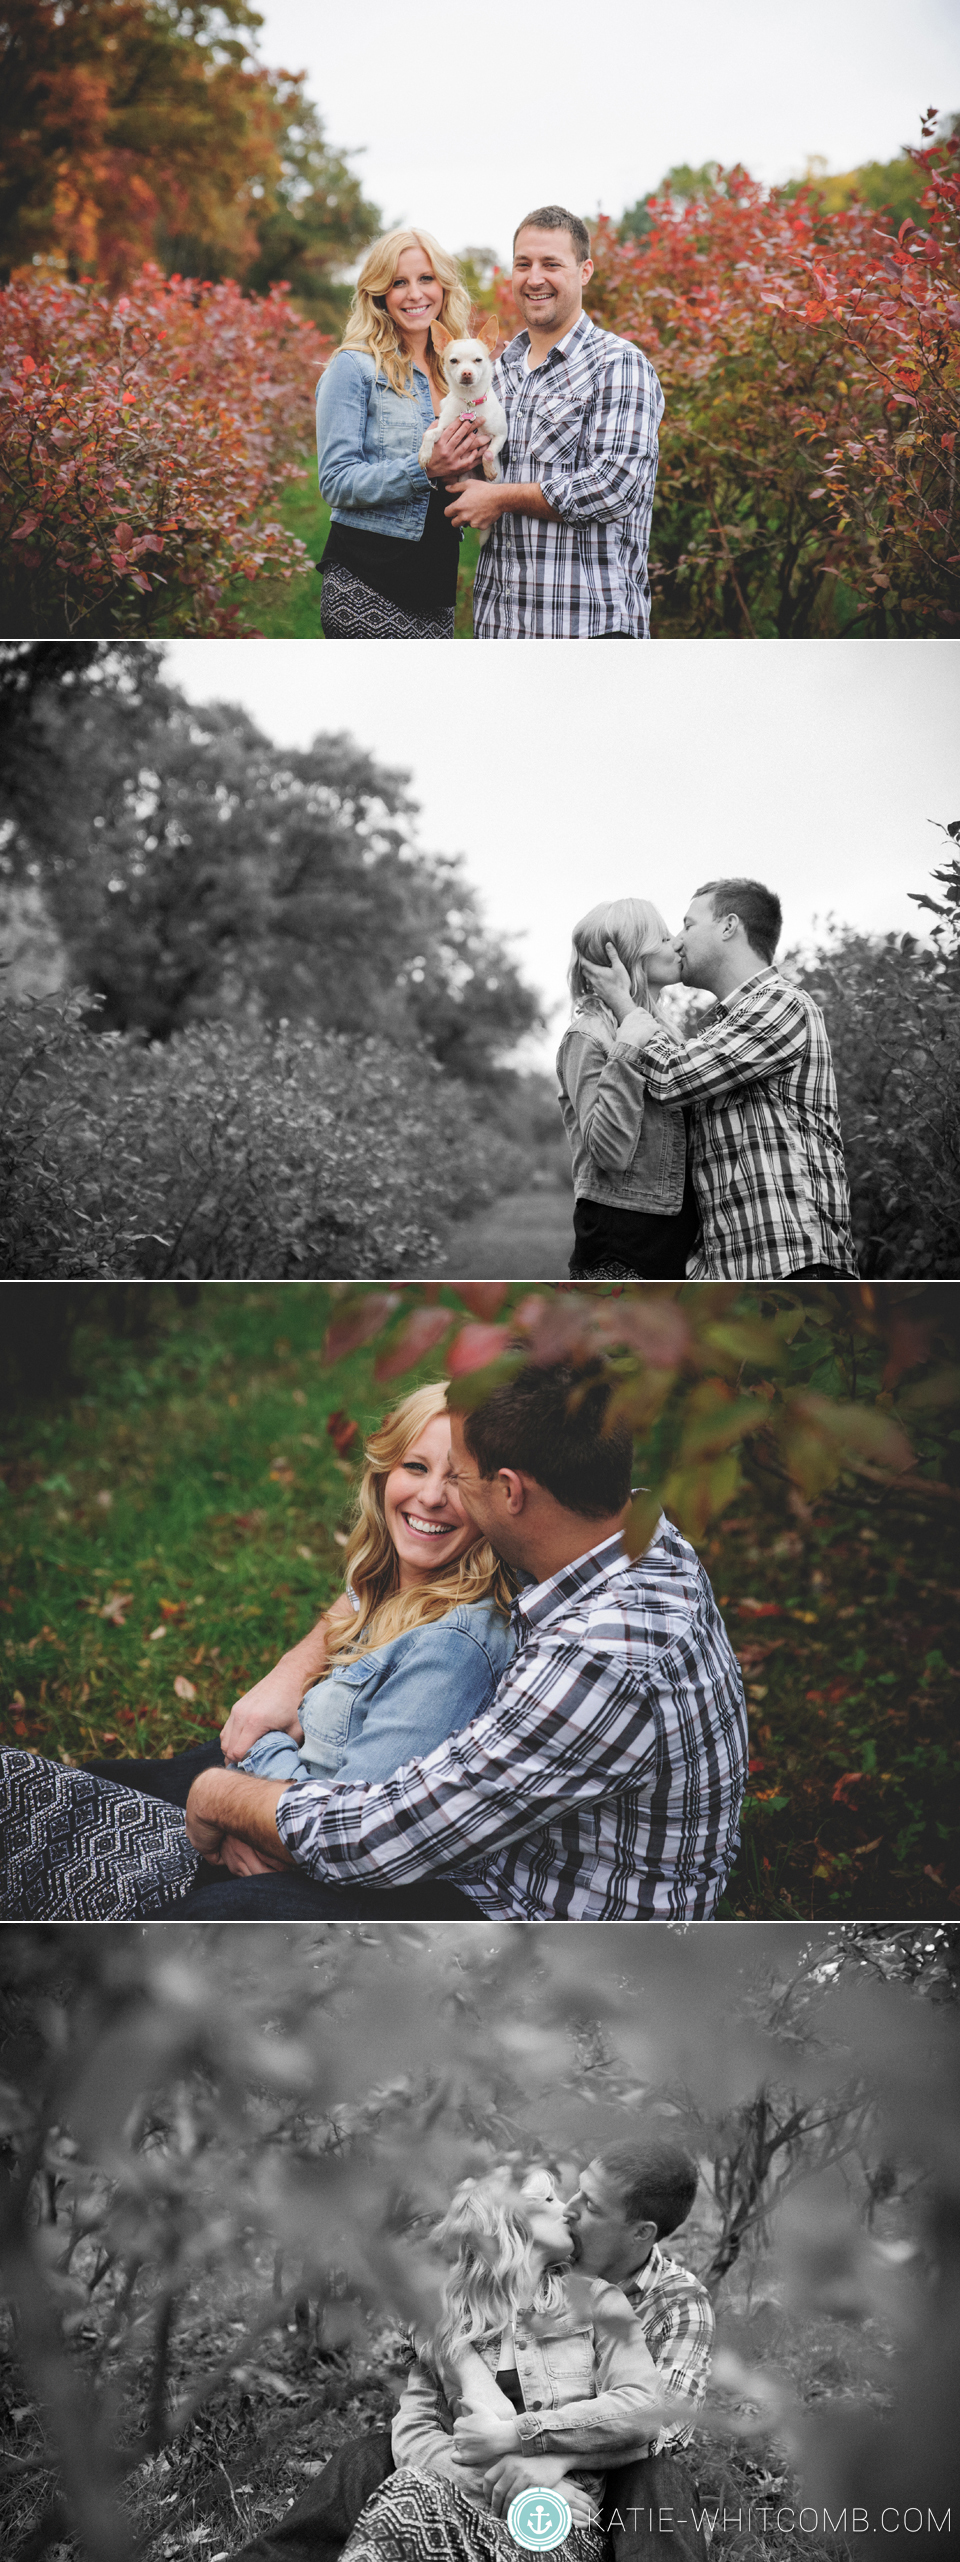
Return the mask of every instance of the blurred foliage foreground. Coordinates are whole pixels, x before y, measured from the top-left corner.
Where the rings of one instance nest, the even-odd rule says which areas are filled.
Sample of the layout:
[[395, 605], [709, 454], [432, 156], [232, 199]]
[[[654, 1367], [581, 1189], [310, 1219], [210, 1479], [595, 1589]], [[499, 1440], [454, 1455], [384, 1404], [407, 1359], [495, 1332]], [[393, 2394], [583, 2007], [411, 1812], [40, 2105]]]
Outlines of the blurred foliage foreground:
[[942, 1917], [960, 1904], [957, 1729], [960, 1292], [952, 1285], [827, 1286], [529, 1290], [504, 1284], [340, 1289], [311, 1285], [8, 1286], [0, 1373], [13, 1411], [0, 1485], [3, 1740], [76, 1762], [102, 1753], [169, 1753], [220, 1725], [233, 1699], [310, 1626], [338, 1588], [353, 1474], [363, 1435], [399, 1392], [448, 1371], [459, 1399], [477, 1394], [521, 1358], [602, 1353], [638, 1439], [631, 1541], [642, 1547], [662, 1505], [704, 1556], [742, 1666], [751, 1714], [751, 1775], [741, 1851], [723, 1909], [724, 1918]]
[[561, 2180], [644, 2121], [683, 2137], [701, 2162], [700, 2198], [676, 2246], [716, 2295], [719, 2335], [711, 2391], [692, 2455], [704, 2512], [717, 2523], [714, 2549], [754, 2562], [855, 2553], [948, 2553], [960, 2490], [955, 2415], [958, 2384], [957, 1929], [582, 1929], [300, 1925], [297, 1929], [9, 1928], [4, 1936], [0, 2066], [6, 2176], [2, 2194], [4, 2552], [20, 2562], [198, 2554], [217, 2562], [274, 2519], [339, 2439], [385, 2421], [402, 2362], [401, 2324], [434, 2317], [438, 2275], [425, 2235], [456, 2181], [500, 2157], [551, 2162]]

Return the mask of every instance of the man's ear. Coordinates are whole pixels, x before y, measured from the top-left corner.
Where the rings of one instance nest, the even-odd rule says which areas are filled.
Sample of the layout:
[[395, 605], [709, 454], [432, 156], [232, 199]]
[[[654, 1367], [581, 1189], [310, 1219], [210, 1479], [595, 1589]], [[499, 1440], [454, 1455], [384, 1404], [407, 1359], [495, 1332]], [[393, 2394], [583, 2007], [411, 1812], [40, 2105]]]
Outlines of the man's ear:
[[519, 1472], [506, 1468], [501, 1468], [497, 1473], [497, 1482], [503, 1486], [508, 1510], [512, 1515], [519, 1515], [524, 1508], [527, 1500], [527, 1488], [523, 1477]]
[[431, 325], [430, 335], [435, 352], [442, 358], [447, 348], [453, 341], [453, 335], [440, 321], [434, 321]]
[[584, 286], [588, 283], [594, 271], [594, 263], [591, 259], [587, 259], [583, 264], [581, 268], [581, 281]]
[[489, 353], [494, 353], [500, 335], [499, 324], [496, 314], [486, 313], [475, 332], [476, 337], [487, 348]]

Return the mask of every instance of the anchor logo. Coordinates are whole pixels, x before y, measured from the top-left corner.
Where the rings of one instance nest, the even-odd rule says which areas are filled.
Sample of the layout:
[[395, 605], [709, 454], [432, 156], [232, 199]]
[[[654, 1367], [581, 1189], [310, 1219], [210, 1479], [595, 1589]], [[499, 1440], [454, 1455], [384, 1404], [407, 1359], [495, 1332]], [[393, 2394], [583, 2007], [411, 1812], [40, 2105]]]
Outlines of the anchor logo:
[[535, 2552], [549, 2551], [563, 2543], [571, 2529], [572, 2515], [567, 2501], [554, 2490], [533, 2486], [518, 2495], [508, 2509], [506, 2522], [513, 2540], [524, 2550]]

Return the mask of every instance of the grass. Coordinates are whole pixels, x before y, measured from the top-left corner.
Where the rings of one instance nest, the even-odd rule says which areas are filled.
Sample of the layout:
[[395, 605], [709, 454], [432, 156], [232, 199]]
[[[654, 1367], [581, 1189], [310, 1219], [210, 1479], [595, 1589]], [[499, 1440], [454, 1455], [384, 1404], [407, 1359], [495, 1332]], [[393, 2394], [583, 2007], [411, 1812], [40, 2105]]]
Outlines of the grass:
[[[389, 2429], [402, 2377], [397, 2371], [395, 2333], [362, 2348], [332, 2352], [322, 2344], [313, 2308], [305, 2304], [264, 2339], [258, 2354], [211, 2394], [197, 2417], [171, 2446], [141, 2465], [131, 2488], [130, 2515], [139, 2553], [155, 2562], [194, 2553], [203, 2562], [220, 2562], [277, 2525], [293, 2502], [301, 2498], [339, 2445], [373, 2430]], [[774, 2443], [727, 2446], [700, 2433], [687, 2455], [701, 2505], [717, 2521], [710, 2554], [735, 2556], [742, 2562], [827, 2562], [846, 2555], [848, 2546], [810, 2532], [789, 2526], [787, 2514], [799, 2515], [803, 2496], [784, 2451]], [[10, 2554], [21, 2549], [49, 2502], [56, 2478], [37, 2409], [25, 2407], [11, 2343], [0, 2344], [0, 2393], [16, 2421], [11, 2443], [18, 2468], [0, 2498], [0, 2527]], [[222, 2308], [211, 2306], [208, 2289], [180, 2302], [168, 2380], [172, 2402], [186, 2399], [229, 2348]], [[855, 2390], [834, 2336], [829, 2378], [822, 2378], [818, 2342], [777, 2352], [784, 2371], [805, 2367], [810, 2398], [848, 2396]], [[57, 2562], [80, 2562], [79, 2546], [56, 2540]], [[142, 2375], [133, 2382], [146, 2394], [150, 2361], [144, 2357]]]
[[[332, 1414], [343, 1408], [365, 1425], [382, 1415], [391, 1393], [377, 1386], [367, 1350], [328, 1371], [319, 1354], [330, 1294], [322, 1285], [206, 1284], [196, 1293], [125, 1293], [124, 1306], [144, 1309], [144, 1331], [120, 1336], [108, 1324], [106, 1294], [91, 1293], [91, 1316], [76, 1336], [74, 1389], [59, 1405], [22, 1413], [8, 1432], [1, 1505], [0, 1740], [76, 1761], [104, 1753], [170, 1753], [220, 1724], [232, 1701], [308, 1626], [337, 1589], [351, 1474], [327, 1431]], [[960, 1657], [954, 1514], [852, 1487], [816, 1504], [808, 1530], [771, 1531], [762, 1496], [743, 1497], [702, 1551], [743, 1667], [751, 1711], [752, 1766], [741, 1853], [722, 1910], [724, 1918], [948, 1918], [960, 1902], [955, 1688]]]
[[[322, 581], [314, 569], [300, 576], [266, 578], [252, 583], [238, 582], [228, 600], [240, 608], [242, 623], [268, 638], [324, 638], [320, 622]], [[314, 473], [309, 472], [290, 481], [283, 491], [278, 511], [285, 528], [303, 541], [315, 562], [320, 562], [330, 523], [330, 509], [319, 494]], [[472, 638], [472, 591], [479, 546], [478, 537], [471, 528], [462, 542], [455, 622], [455, 637]]]
[[[388, 2429], [404, 2377], [399, 2334], [394, 2324], [335, 2350], [324, 2341], [322, 2308], [305, 2301], [283, 2313], [246, 2362], [210, 2392], [194, 2420], [159, 2454], [141, 2464], [130, 2486], [130, 2515], [139, 2554], [154, 2562], [196, 2553], [201, 2562], [220, 2562], [279, 2523], [290, 2505], [303, 2496], [338, 2446], [370, 2431]], [[698, 2432], [686, 2457], [702, 2509], [715, 2521], [710, 2554], [757, 2562], [843, 2562], [849, 2546], [811, 2527], [815, 2488], [798, 2482], [787, 2453], [774, 2437], [726, 2443]], [[749, 2364], [773, 2365], [804, 2404], [877, 2406], [888, 2386], [887, 2346], [872, 2325], [787, 2316], [762, 2282], [758, 2328], [739, 2286], [722, 2286], [717, 2305], [720, 2338], [733, 2337]], [[13, 2422], [7, 2439], [17, 2468], [0, 2498], [4, 2550], [19, 2551], [47, 2506], [57, 2478], [38, 2410], [25, 2401], [9, 2314], [0, 2319], [0, 2397]], [[179, 2296], [167, 2374], [167, 2408], [183, 2405], [229, 2353], [230, 2336], [245, 2326], [229, 2315], [250, 2310], [224, 2273], [211, 2290], [209, 2276]], [[144, 2323], [142, 2353], [123, 2368], [119, 2435], [136, 2435], [149, 2399], [154, 2343]], [[95, 2362], [116, 2291], [109, 2272], [90, 2295], [76, 2355]], [[685, 2231], [677, 2257], [695, 2267], [704, 2263], [696, 2234]], [[256, 2271], [263, 2300], [270, 2294], [271, 2263], [262, 2253]], [[67, 2540], [56, 2544], [57, 2562], [80, 2562], [79, 2548]], [[100, 2373], [101, 2390], [114, 2364], [109, 2353]], [[806, 2499], [806, 2527], [791, 2526]], [[75, 2273], [88, 2276], [81, 2251]]]

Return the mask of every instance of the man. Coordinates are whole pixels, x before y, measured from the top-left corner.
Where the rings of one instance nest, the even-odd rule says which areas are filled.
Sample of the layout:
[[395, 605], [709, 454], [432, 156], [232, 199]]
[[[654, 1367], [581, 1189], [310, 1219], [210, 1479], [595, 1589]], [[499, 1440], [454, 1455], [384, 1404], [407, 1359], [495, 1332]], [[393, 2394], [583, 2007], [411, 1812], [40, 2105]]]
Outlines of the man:
[[[595, 2433], [578, 2424], [575, 2453], [608, 2476], [604, 2515], [612, 2562], [705, 2562], [707, 2544], [695, 2521], [696, 2491], [678, 2452], [687, 2445], [708, 2378], [714, 2330], [711, 2301], [701, 2282], [659, 2248], [690, 2212], [697, 2189], [697, 2168], [677, 2144], [643, 2135], [590, 2162], [566, 2211], [577, 2244], [576, 2265], [582, 2275], [604, 2279], [625, 2291], [639, 2322], [666, 2398], [676, 2399], [684, 2415], [660, 2425], [650, 2447], [626, 2459], [611, 2447], [600, 2410]], [[393, 2468], [389, 2432], [378, 2432], [338, 2449], [321, 2476], [278, 2526], [238, 2555], [237, 2562], [335, 2562], [365, 2502]], [[529, 2486], [551, 2487], [562, 2480], [565, 2460], [551, 2413], [530, 2410], [517, 2417], [522, 2451], [491, 2464], [485, 2477], [495, 2514], [504, 2515], [515, 2493]]]
[[471, 525], [490, 535], [480, 554], [474, 589], [474, 631], [478, 638], [648, 638], [650, 609], [647, 557], [664, 399], [656, 375], [643, 353], [623, 339], [596, 327], [582, 309], [583, 290], [593, 271], [589, 235], [580, 218], [561, 207], [548, 204], [525, 217], [515, 236], [511, 285], [525, 325], [495, 368], [494, 389], [506, 412], [509, 433], [498, 482], [463, 480], [447, 513], [458, 526]]
[[[454, 1463], [463, 1509], [506, 1561], [530, 1578], [514, 1605], [518, 1647], [488, 1710], [383, 1784], [326, 1788], [310, 1781], [283, 1784], [211, 1767], [195, 1780], [186, 1805], [189, 1838], [209, 1858], [232, 1836], [269, 1859], [300, 1863], [320, 1895], [312, 1910], [328, 1918], [393, 1917], [393, 1893], [442, 1880], [464, 1918], [592, 1921], [713, 1917], [736, 1849], [747, 1754], [746, 1714], [739, 1670], [705, 1574], [687, 1543], [663, 1517], [643, 1557], [628, 1559], [621, 1528], [630, 1489], [632, 1438], [626, 1427], [604, 1428], [612, 1383], [597, 1362], [581, 1370], [529, 1366], [468, 1415], [450, 1417]], [[185, 1918], [255, 1918], [257, 1877], [223, 1890], [203, 1888], [177, 1909]]]
[[778, 898], [757, 881], [736, 878], [707, 882], [692, 899], [676, 942], [684, 985], [710, 990], [718, 1005], [693, 1038], [677, 1042], [649, 1012], [634, 1004], [624, 966], [609, 945], [611, 965], [591, 970], [592, 981], [619, 1021], [613, 1059], [639, 1116], [644, 1092], [692, 1109], [691, 1166], [701, 1214], [702, 1238], [686, 1277], [749, 1280], [857, 1277], [847, 1182], [830, 1045], [822, 1013], [810, 995], [786, 981], [772, 963], [783, 920]]

